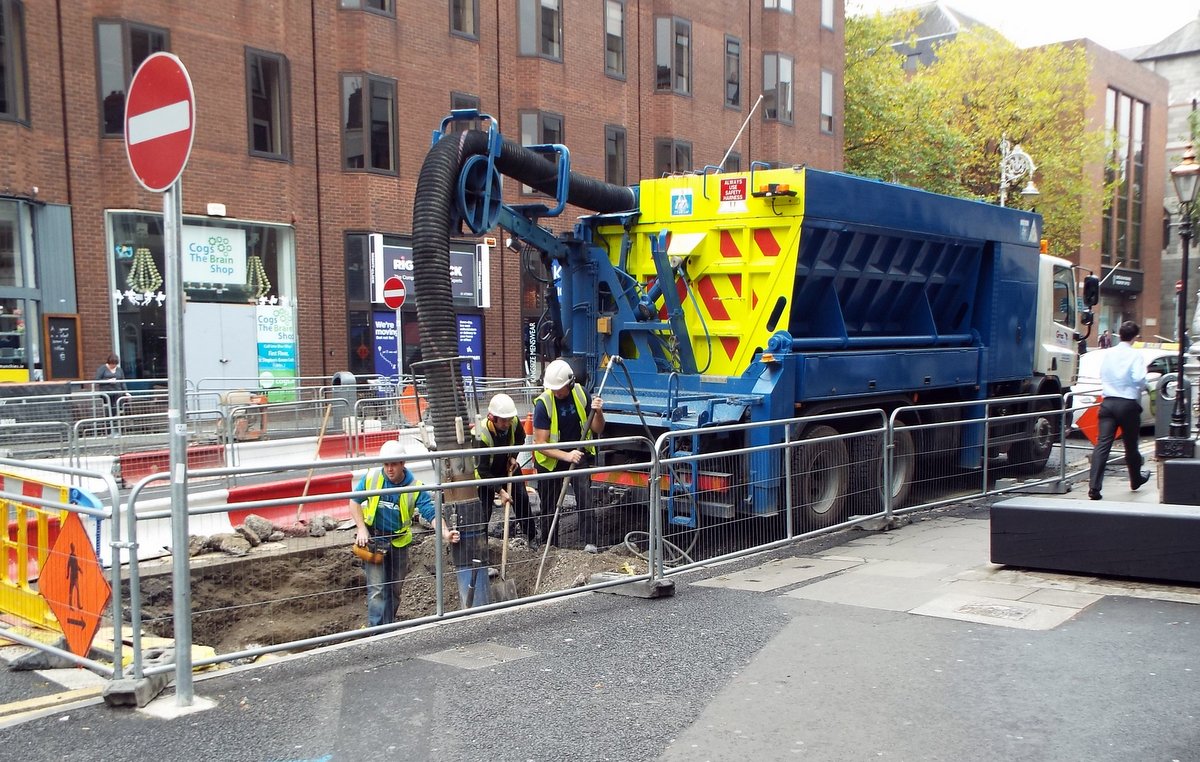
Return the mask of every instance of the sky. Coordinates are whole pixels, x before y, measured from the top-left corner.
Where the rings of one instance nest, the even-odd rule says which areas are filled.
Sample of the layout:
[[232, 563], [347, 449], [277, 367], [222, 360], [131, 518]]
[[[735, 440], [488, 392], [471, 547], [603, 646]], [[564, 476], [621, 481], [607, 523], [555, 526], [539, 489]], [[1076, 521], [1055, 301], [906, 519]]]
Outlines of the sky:
[[[1196, 0], [1002, 0], [944, 0], [946, 5], [995, 29], [1019, 46], [1025, 47], [1086, 37], [1111, 50], [1121, 50], [1156, 43], [1200, 15], [1200, 3]], [[845, 0], [847, 15], [855, 15], [864, 9], [870, 12], [924, 4], [921, 0]]]

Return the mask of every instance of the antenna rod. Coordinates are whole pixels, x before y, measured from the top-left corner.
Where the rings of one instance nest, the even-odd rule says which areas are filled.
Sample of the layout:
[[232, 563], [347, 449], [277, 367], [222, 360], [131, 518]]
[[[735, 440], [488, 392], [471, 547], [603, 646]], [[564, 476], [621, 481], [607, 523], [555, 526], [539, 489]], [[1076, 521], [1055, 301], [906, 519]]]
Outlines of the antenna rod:
[[753, 105], [728, 149], [720, 162], [719, 168], [723, 171], [725, 164], [733, 150], [734, 147], [738, 142], [750, 119], [763, 99], [764, 95], [760, 93], [757, 99]]

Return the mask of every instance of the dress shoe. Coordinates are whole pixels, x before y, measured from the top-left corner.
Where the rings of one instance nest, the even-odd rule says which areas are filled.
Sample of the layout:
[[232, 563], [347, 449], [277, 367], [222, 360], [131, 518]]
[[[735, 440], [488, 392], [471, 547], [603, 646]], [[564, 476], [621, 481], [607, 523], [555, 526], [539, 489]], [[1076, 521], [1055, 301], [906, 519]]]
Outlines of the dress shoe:
[[1148, 470], [1142, 470], [1137, 477], [1131, 484], [1131, 490], [1136, 491], [1151, 479], [1151, 472]]
[[1090, 500], [1101, 500], [1102, 498], [1101, 492], [1098, 490], [1089, 489], [1088, 496]]

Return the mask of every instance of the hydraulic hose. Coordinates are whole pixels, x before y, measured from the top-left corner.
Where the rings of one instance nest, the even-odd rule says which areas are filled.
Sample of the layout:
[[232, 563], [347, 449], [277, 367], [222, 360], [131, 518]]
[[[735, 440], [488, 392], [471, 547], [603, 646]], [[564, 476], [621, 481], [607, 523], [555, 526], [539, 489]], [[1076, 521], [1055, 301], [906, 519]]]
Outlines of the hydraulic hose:
[[[480, 130], [444, 135], [427, 154], [418, 178], [413, 209], [413, 256], [415, 291], [414, 299], [419, 315], [422, 355], [428, 359], [457, 356], [457, 326], [451, 291], [449, 246], [454, 198], [462, 165], [471, 155], [486, 155], [488, 148], [488, 134]], [[434, 362], [427, 365], [430, 413], [436, 443], [442, 448], [450, 448], [456, 440], [455, 418], [465, 413], [466, 407], [452, 364]], [[501, 173], [552, 196], [556, 192], [558, 171], [554, 161], [505, 138], [495, 165]], [[567, 203], [595, 212], [610, 213], [630, 210], [635, 207], [636, 197], [632, 188], [614, 185], [571, 172], [568, 179]], [[444, 475], [446, 481], [459, 481], [472, 478], [472, 469], [467, 463], [450, 464], [450, 471]]]

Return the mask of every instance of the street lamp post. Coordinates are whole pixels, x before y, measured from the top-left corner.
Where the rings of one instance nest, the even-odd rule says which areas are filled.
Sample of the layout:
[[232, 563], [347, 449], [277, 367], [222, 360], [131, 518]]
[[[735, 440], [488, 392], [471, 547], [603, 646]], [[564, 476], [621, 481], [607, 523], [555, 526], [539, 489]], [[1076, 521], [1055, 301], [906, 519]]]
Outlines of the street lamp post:
[[1036, 167], [1030, 155], [1022, 149], [1019, 144], [1014, 146], [1004, 135], [999, 146], [1001, 155], [1000, 170], [1000, 191], [999, 196], [1000, 206], [1006, 206], [1008, 186], [1017, 183], [1024, 175], [1029, 174], [1029, 180], [1026, 186], [1021, 190], [1020, 195], [1027, 197], [1034, 197], [1040, 194], [1034, 182], [1033, 177]]
[[1177, 331], [1180, 338], [1178, 352], [1178, 368], [1179, 380], [1176, 385], [1175, 399], [1167, 441], [1160, 439], [1156, 448], [1160, 458], [1194, 457], [1194, 440], [1190, 437], [1187, 406], [1187, 392], [1183, 384], [1186, 314], [1188, 286], [1190, 241], [1192, 236], [1191, 211], [1200, 177], [1200, 166], [1197, 162], [1194, 148], [1190, 143], [1180, 164], [1170, 170], [1180, 208], [1181, 220], [1179, 228], [1181, 243], [1181, 295], [1177, 310]]

